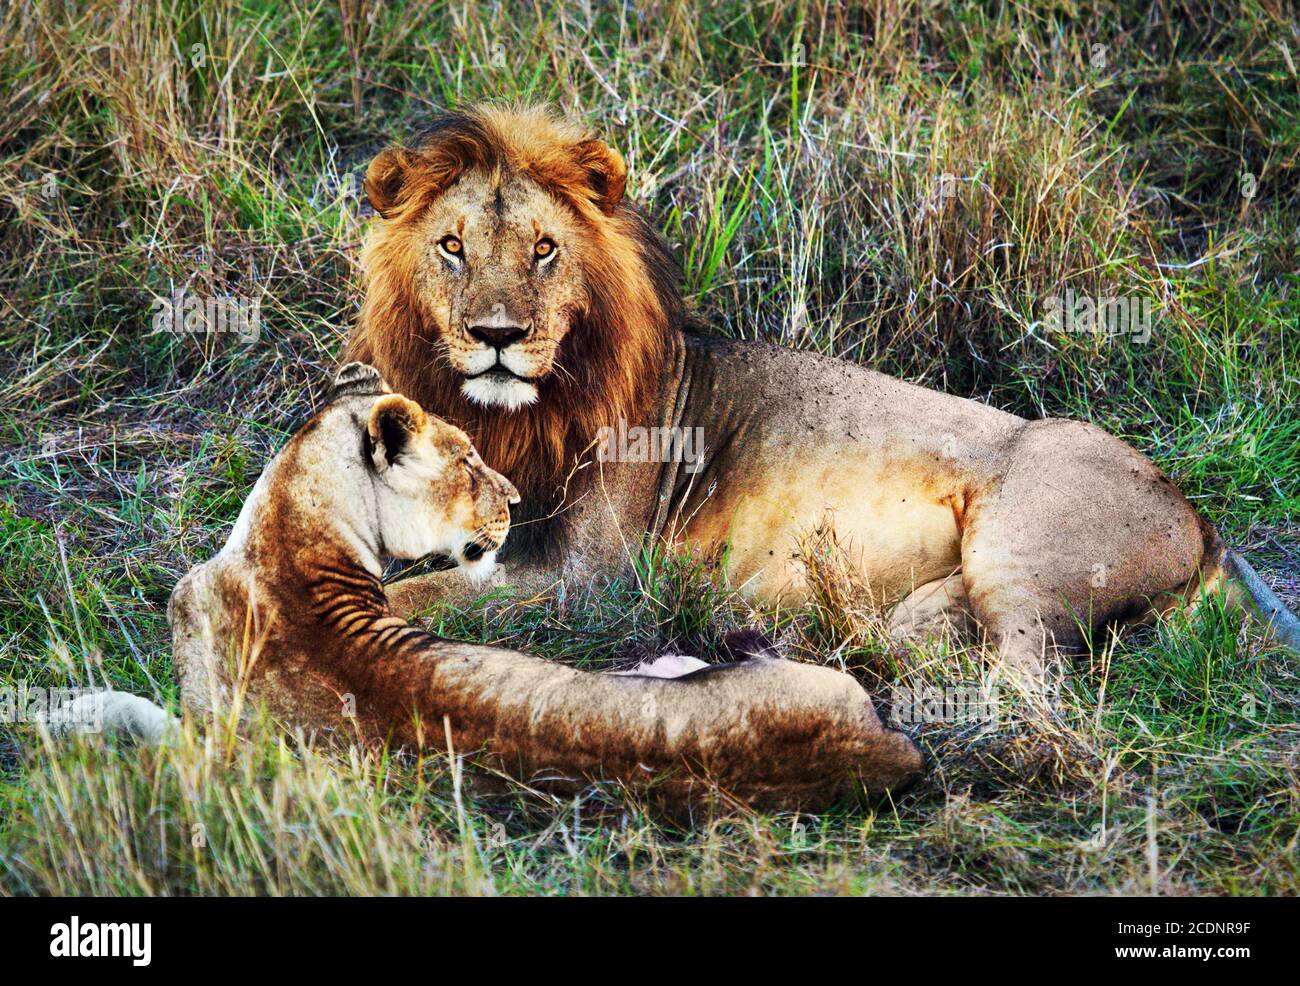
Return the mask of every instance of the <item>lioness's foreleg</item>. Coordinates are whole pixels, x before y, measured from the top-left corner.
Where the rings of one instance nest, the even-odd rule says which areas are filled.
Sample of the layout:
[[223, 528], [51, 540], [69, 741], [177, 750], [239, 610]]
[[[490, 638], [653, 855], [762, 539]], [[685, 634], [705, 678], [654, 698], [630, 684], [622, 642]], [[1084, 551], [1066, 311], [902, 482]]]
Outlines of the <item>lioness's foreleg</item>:
[[467, 606], [499, 589], [508, 589], [521, 596], [534, 596], [550, 591], [559, 579], [559, 572], [537, 566], [504, 563], [499, 565], [487, 579], [475, 583], [457, 569], [432, 572], [399, 580], [385, 586], [390, 609], [393, 615], [406, 619], [420, 615], [436, 605]]

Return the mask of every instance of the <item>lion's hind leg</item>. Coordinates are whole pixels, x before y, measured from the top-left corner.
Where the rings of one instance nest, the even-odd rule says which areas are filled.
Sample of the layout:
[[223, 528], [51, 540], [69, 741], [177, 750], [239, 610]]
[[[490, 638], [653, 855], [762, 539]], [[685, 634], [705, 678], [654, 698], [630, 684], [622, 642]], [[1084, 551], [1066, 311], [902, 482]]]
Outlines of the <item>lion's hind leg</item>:
[[962, 578], [961, 571], [957, 570], [947, 577], [923, 584], [892, 608], [887, 619], [887, 631], [891, 640], [901, 643], [946, 637], [953, 634], [966, 637], [975, 630], [976, 625], [971, 612], [969, 599]]
[[962, 543], [962, 566], [972, 612], [1007, 670], [1033, 682], [1063, 656], [1084, 649], [1090, 632], [1145, 611], [1153, 598], [1196, 577], [1205, 549], [1203, 528], [1192, 506], [1148, 459], [1105, 432], [1084, 423], [1049, 419], [1026, 424], [1016, 441], [1000, 479], [979, 491], [967, 505]]
[[933, 581], [919, 587], [893, 608], [888, 617], [887, 631], [892, 641], [903, 643], [919, 643], [924, 641], [955, 638], [962, 641], [984, 641], [996, 649], [999, 662], [1011, 674], [1036, 688], [1043, 678], [1046, 668], [1059, 659], [1056, 636], [1038, 615], [1032, 615], [1016, 604], [1016, 593], [1000, 594], [1003, 598], [994, 599], [987, 593], [980, 593], [983, 605], [977, 614], [959, 570], [946, 578]]

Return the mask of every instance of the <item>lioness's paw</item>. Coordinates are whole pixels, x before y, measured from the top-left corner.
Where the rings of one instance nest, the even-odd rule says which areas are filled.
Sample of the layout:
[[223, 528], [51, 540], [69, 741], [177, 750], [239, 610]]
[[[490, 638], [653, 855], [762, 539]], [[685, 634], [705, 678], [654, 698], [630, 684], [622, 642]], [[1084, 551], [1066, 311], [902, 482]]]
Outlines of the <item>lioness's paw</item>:
[[370, 396], [389, 393], [390, 389], [377, 369], [371, 365], [359, 362], [350, 362], [341, 367], [334, 378], [327, 400], [331, 401], [350, 396]]

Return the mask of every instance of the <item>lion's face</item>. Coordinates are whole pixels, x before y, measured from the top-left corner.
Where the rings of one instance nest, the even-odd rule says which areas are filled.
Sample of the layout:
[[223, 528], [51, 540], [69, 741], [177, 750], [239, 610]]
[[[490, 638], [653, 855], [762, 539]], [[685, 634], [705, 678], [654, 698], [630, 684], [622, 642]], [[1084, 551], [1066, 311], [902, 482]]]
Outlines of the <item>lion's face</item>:
[[556, 361], [560, 345], [587, 300], [581, 257], [584, 239], [575, 215], [526, 176], [492, 174], [476, 171], [465, 174], [453, 187], [433, 201], [407, 234], [415, 263], [414, 288], [438, 339], [431, 341], [453, 371], [461, 377], [461, 392], [474, 403], [513, 410], [537, 401], [539, 383], [550, 374], [566, 372]]
[[576, 495], [590, 473], [573, 469], [588, 454], [600, 428], [643, 416], [656, 395], [684, 313], [679, 286], [680, 271], [668, 247], [640, 211], [623, 197], [628, 169], [618, 152], [573, 122], [556, 119], [540, 108], [481, 106], [437, 118], [411, 144], [381, 150], [368, 167], [364, 189], [379, 218], [369, 230], [361, 256], [367, 290], [347, 357], [374, 365], [399, 391], [468, 430], [488, 463], [512, 477], [536, 517], [554, 509], [560, 495]]
[[367, 444], [376, 481], [378, 531], [384, 554], [401, 559], [415, 559], [431, 554], [444, 554], [458, 562], [473, 579], [490, 573], [510, 527], [510, 505], [519, 502], [519, 493], [505, 477], [486, 466], [464, 432], [439, 418], [426, 414], [415, 402], [395, 393], [378, 398], [370, 410], [367, 428]]

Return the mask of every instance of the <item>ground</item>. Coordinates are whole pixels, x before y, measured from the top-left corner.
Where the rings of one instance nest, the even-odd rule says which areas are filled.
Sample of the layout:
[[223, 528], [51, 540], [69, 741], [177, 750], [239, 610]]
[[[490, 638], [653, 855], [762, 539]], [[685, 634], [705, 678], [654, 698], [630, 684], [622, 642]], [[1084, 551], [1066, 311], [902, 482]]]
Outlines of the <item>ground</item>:
[[[687, 292], [720, 331], [820, 350], [1029, 416], [1070, 415], [1110, 428], [1155, 460], [1294, 607], [1300, 600], [1300, 193], [1300, 36], [1292, 3], [936, 3], [724, 2], [420, 5], [141, 2], [37, 3], [0, 11], [0, 690], [103, 682], [175, 703], [164, 608], [176, 579], [219, 546], [262, 465], [319, 398], [358, 307], [356, 251], [367, 218], [356, 180], [371, 153], [441, 108], [484, 97], [544, 99], [587, 120], [628, 157], [632, 196], [646, 204], [684, 262]], [[527, 794], [487, 800], [438, 748], [415, 760], [298, 744], [263, 722], [242, 737], [216, 723], [161, 751], [80, 742], [47, 749], [25, 723], [0, 724], [0, 893], [465, 893], [1292, 894], [1299, 888], [1298, 662], [1213, 604], [1196, 618], [1093, 644], [1045, 716], [1006, 695], [997, 710], [921, 708], [907, 725], [933, 760], [927, 780], [892, 801], [808, 817], [715, 812], [675, 827], [612, 791], [557, 805]], [[666, 646], [713, 654], [724, 632], [753, 626], [779, 639], [792, 656], [847, 667], [890, 709], [919, 710], [903, 698], [981, 681], [980, 653], [952, 646], [895, 650], [830, 545], [807, 542], [818, 602], [798, 610], [752, 611], [699, 560], [646, 553], [635, 580], [539, 605], [503, 598], [437, 619], [444, 634], [503, 642], [595, 666]], [[256, 335], [155, 332], [156, 302], [183, 290], [200, 299], [261, 301]], [[1050, 318], [1054, 297], [1149, 299], [1151, 320], [1108, 334]]]

